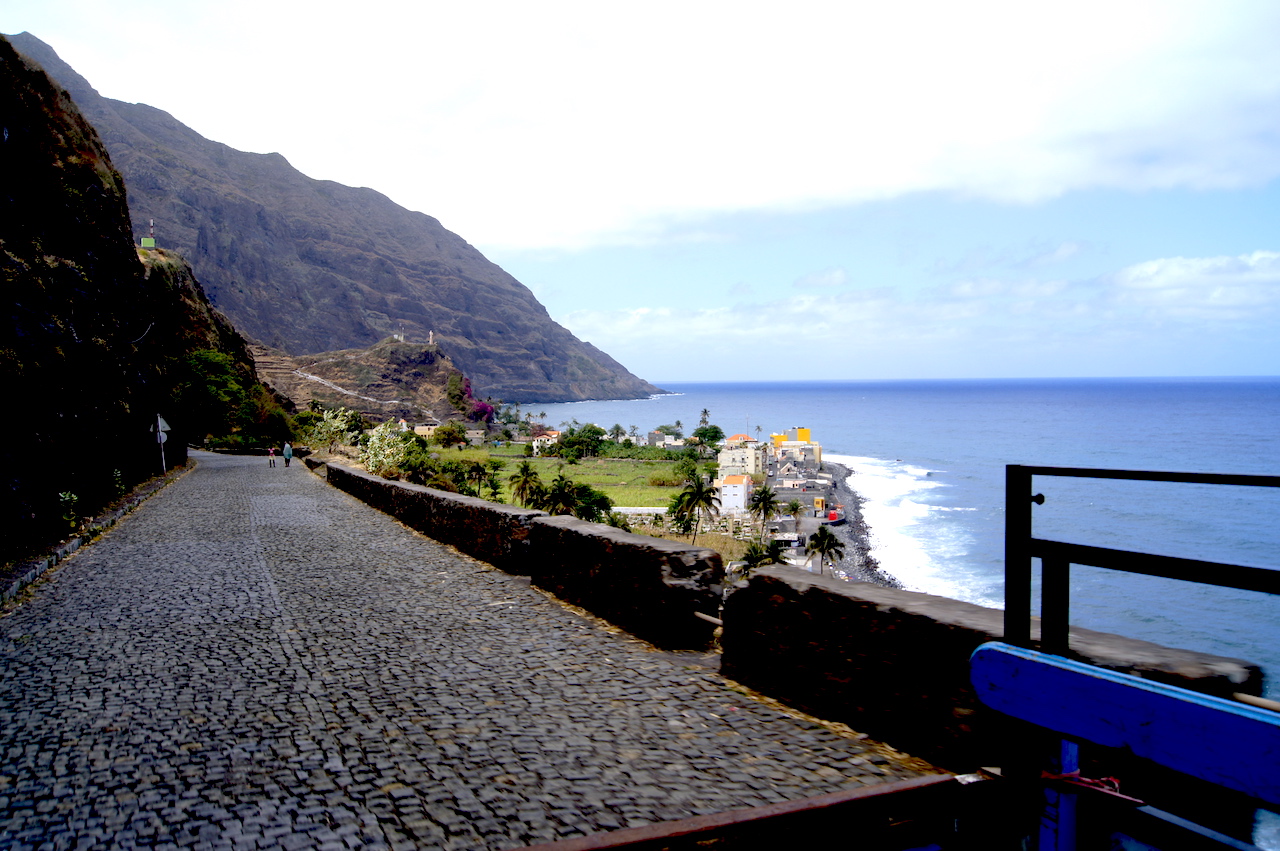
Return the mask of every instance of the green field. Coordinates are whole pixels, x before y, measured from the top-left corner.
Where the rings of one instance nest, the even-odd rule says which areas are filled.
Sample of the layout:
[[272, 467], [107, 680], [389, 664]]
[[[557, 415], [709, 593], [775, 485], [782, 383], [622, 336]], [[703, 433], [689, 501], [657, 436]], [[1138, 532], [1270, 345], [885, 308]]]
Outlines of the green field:
[[[529, 458], [543, 483], [549, 483], [562, 470], [574, 482], [588, 485], [601, 491], [611, 498], [616, 506], [665, 507], [672, 496], [682, 489], [677, 486], [656, 487], [649, 485], [649, 478], [655, 474], [670, 475], [675, 462], [588, 458], [571, 465], [558, 458]], [[482, 460], [485, 456], [498, 458], [507, 464], [498, 475], [503, 485], [503, 500], [511, 503], [510, 488], [507, 480], [525, 458], [521, 456], [492, 455], [481, 450], [469, 450], [459, 454], [469, 460]]]

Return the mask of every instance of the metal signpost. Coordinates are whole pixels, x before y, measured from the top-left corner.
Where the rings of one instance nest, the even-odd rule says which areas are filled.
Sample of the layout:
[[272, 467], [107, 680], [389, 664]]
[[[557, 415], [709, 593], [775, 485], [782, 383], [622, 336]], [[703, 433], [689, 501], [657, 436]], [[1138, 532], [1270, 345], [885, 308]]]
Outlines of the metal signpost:
[[156, 416], [156, 423], [152, 428], [156, 435], [157, 442], [160, 448], [161, 462], [162, 466], [161, 471], [162, 476], [167, 471], [167, 467], [164, 450], [164, 444], [167, 439], [167, 434], [171, 429], [168, 423], [158, 414]]

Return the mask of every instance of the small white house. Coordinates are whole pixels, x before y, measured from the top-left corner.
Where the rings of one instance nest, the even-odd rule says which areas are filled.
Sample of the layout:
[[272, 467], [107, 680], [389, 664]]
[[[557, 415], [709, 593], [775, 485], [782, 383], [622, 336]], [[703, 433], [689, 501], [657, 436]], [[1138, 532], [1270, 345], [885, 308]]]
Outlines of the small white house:
[[540, 455], [548, 447], [556, 443], [561, 435], [560, 431], [548, 431], [541, 435], [533, 438], [532, 441], [533, 448], [535, 453]]
[[735, 474], [723, 477], [720, 484], [720, 511], [724, 514], [740, 514], [746, 512], [753, 489], [753, 481], [751, 477], [746, 475]]

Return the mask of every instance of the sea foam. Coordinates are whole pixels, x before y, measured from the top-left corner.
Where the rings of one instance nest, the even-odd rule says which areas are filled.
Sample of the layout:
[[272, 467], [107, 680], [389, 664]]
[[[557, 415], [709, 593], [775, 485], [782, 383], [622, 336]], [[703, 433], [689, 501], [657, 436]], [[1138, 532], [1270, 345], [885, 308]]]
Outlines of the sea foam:
[[955, 566], [959, 560], [951, 557], [961, 553], [966, 543], [956, 537], [951, 525], [929, 522], [932, 515], [957, 508], [930, 505], [925, 500], [930, 491], [948, 486], [930, 474], [938, 472], [900, 461], [825, 453], [823, 459], [852, 470], [845, 484], [863, 498], [862, 515], [868, 527], [871, 552], [883, 570], [896, 578], [906, 589], [963, 600], [991, 607], [1001, 607], [1001, 602], [981, 594], [968, 571]]

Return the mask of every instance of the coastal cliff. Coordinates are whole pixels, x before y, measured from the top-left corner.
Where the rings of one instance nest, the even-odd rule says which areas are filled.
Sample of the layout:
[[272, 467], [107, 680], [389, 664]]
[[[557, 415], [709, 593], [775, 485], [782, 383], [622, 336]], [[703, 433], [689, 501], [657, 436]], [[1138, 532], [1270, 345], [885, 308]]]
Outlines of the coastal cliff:
[[226, 314], [240, 331], [268, 346], [296, 355], [368, 347], [396, 333], [423, 344], [433, 335], [471, 381], [477, 395], [513, 402], [539, 402], [642, 398], [661, 391], [552, 320], [530, 290], [433, 217], [402, 208], [376, 191], [312, 179], [294, 169], [281, 154], [249, 154], [206, 139], [158, 108], [104, 98], [40, 39], [24, 33], [10, 37], [15, 47], [33, 59], [68, 90], [99, 132], [128, 185], [134, 237], [146, 236], [155, 219], [157, 244], [186, 256], [214, 305]]

